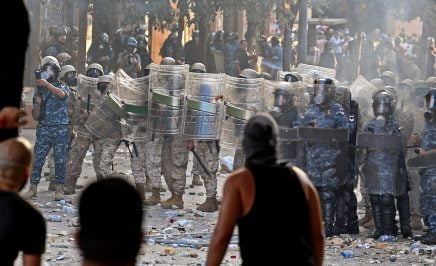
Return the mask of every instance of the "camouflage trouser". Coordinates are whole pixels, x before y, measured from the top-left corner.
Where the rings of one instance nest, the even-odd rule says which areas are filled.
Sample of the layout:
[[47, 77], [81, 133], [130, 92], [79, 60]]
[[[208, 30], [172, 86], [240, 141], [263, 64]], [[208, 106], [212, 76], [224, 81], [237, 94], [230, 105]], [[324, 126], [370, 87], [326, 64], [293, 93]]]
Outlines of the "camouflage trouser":
[[235, 152], [233, 166], [233, 171], [237, 170], [243, 167], [244, 167], [245, 160], [245, 156], [241, 148], [240, 150], [236, 150]]
[[50, 150], [47, 157], [47, 166], [49, 169], [49, 175], [50, 179], [54, 179], [55, 177], [55, 165], [53, 153], [53, 149], [50, 149]]
[[411, 214], [421, 216], [420, 207], [420, 176], [418, 172], [418, 169], [409, 169], [408, 173], [409, 175], [409, 180], [410, 190], [409, 194], [410, 196], [410, 200]]
[[94, 142], [95, 147], [94, 154], [94, 158], [96, 154], [100, 156], [95, 160], [93, 159], [93, 164], [97, 175], [105, 178], [112, 174], [112, 164], [116, 150], [117, 150], [120, 144], [120, 138], [104, 138], [102, 139], [96, 139]]
[[[210, 174], [209, 176], [200, 165], [198, 169], [200, 175], [203, 179], [207, 197], [216, 197], [217, 191], [217, 181], [216, 174], [218, 170], [219, 162], [219, 153], [215, 141], [199, 141], [195, 147], [195, 151], [200, 159], [206, 167]], [[194, 157], [194, 163], [196, 162], [198, 163]]]
[[43, 166], [49, 151], [53, 147], [55, 166], [55, 184], [65, 184], [65, 179], [66, 163], [68, 154], [69, 132], [69, 125], [64, 125], [46, 126], [42, 125], [37, 127], [36, 134], [36, 139], [34, 149], [34, 156], [33, 167], [31, 177], [31, 184], [38, 184], [41, 177], [42, 168]]
[[192, 176], [196, 175], [196, 176], [200, 175], [198, 162], [194, 157], [193, 162], [191, 173], [191, 175], [194, 175]]
[[146, 142], [145, 147], [145, 163], [148, 175], [151, 181], [152, 188], [160, 188], [161, 186], [162, 166], [162, 162], [161, 158], [162, 158], [163, 145], [164, 137], [160, 136], [150, 133], [149, 138]]
[[186, 141], [179, 134], [174, 136], [164, 136], [163, 142], [162, 157], [165, 160], [162, 160], [162, 170], [166, 182], [170, 191], [174, 194], [179, 195], [183, 195], [185, 190], [186, 180], [186, 172], [188, 161], [189, 153], [186, 147]]
[[92, 143], [94, 144], [93, 165], [97, 176], [100, 172], [98, 167], [102, 149], [98, 147], [96, 143], [95, 138], [91, 136], [83, 126], [80, 126], [77, 131], [77, 137], [75, 142], [70, 152], [67, 167], [67, 178], [74, 180], [77, 180], [80, 176], [82, 171], [82, 167], [83, 161], [89, 148]]
[[146, 161], [146, 144], [145, 140], [140, 142], [136, 142], [132, 144], [132, 148], [134, 144], [135, 148], [136, 146], [137, 155], [135, 152], [133, 147], [132, 149], [132, 154], [130, 158], [131, 167], [132, 173], [135, 183], [136, 184], [145, 184]]
[[360, 191], [362, 196], [363, 202], [364, 200], [364, 205], [366, 208], [370, 208], [371, 207], [370, 202], [369, 195], [366, 191], [365, 182], [365, 177], [363, 173], [361, 173], [359, 174], [360, 180]]

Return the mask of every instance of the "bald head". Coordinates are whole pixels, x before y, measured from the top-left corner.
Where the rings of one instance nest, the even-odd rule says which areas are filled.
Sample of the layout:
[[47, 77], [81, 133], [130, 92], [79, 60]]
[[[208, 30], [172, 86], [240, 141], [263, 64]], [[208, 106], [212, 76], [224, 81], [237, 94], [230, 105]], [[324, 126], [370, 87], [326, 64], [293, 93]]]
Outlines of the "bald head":
[[28, 170], [31, 164], [32, 158], [32, 147], [31, 143], [27, 140], [20, 137], [6, 140], [0, 143], [0, 182], [16, 183], [21, 186], [27, 179]]

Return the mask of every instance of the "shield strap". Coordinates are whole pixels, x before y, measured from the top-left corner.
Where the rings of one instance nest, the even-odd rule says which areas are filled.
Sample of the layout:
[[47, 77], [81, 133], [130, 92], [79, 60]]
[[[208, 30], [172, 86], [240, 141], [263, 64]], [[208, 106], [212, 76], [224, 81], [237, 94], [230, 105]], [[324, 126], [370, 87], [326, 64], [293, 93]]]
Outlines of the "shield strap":
[[[80, 100], [80, 108], [83, 110], [87, 110], [88, 106], [88, 101], [86, 100]], [[89, 102], [89, 111], [91, 112], [95, 106], [93, 103]]]
[[130, 116], [135, 117], [143, 117], [147, 116], [148, 110], [148, 106], [146, 105], [140, 105], [124, 104], [123, 107], [127, 118], [128, 117]]
[[161, 104], [174, 107], [180, 107], [180, 98], [178, 97], [170, 96], [162, 94], [155, 92], [153, 92], [152, 97], [152, 101]]
[[255, 114], [255, 112], [246, 110], [238, 107], [232, 106], [234, 105], [227, 104], [226, 107], [226, 115], [237, 119], [245, 120], [249, 120], [249, 118]]
[[187, 105], [188, 109], [191, 109], [199, 111], [203, 111], [208, 113], [215, 114], [217, 110], [216, 106], [217, 106], [216, 104], [203, 101], [200, 101], [192, 99], [188, 99], [187, 101]]
[[298, 137], [303, 140], [318, 143], [325, 143], [344, 142], [348, 142], [349, 138], [348, 133], [348, 129], [338, 129], [324, 128], [306, 127], [298, 128]]
[[357, 136], [357, 146], [363, 148], [369, 148], [389, 150], [396, 151], [401, 151], [403, 148], [403, 144], [401, 136], [384, 135], [380, 135], [364, 133], [358, 133]]
[[123, 117], [124, 115], [125, 114], [121, 104], [118, 99], [117, 99], [111, 94], [110, 93], [104, 102], [107, 107], [120, 117]]
[[407, 165], [408, 167], [425, 168], [429, 168], [436, 167], [436, 153], [433, 153], [429, 154], [420, 156], [410, 159], [407, 161]]
[[279, 127], [279, 138], [277, 138], [281, 141], [298, 141], [300, 140], [298, 136], [298, 130], [297, 128], [293, 128]]

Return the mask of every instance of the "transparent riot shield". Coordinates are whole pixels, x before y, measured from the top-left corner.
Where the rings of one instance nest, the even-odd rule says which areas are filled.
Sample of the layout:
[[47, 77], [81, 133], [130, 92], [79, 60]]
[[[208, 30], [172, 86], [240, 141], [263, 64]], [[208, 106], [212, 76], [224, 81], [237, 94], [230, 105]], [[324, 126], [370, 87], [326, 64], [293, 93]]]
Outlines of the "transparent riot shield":
[[79, 74], [78, 77], [78, 81], [77, 92], [79, 108], [85, 113], [90, 113], [97, 104], [101, 101], [102, 97], [100, 93], [97, 89], [98, 78], [93, 78], [89, 77]]
[[225, 74], [218, 74], [188, 73], [186, 81], [186, 86], [184, 108], [183, 116], [182, 135], [189, 139], [206, 140], [215, 140], [219, 138], [222, 113], [222, 102], [219, 98], [222, 96], [225, 84]]
[[172, 135], [179, 134], [181, 130], [183, 107], [183, 101], [186, 76], [189, 70], [189, 65], [163, 65], [151, 64], [149, 79], [149, 94], [148, 117], [148, 128], [150, 131], [164, 135]]
[[220, 137], [220, 146], [230, 149], [240, 149], [241, 147], [244, 128], [250, 117], [261, 110], [262, 106], [263, 87], [264, 79], [245, 79], [241, 78], [227, 77], [224, 95], [224, 114]]
[[123, 107], [122, 109], [123, 104], [119, 97], [113, 91], [116, 86], [117, 80], [116, 76], [109, 85], [106, 93], [100, 102], [92, 111], [84, 124], [86, 129], [93, 135], [98, 138], [121, 138], [121, 133], [120, 118], [124, 116]]
[[357, 147], [366, 151], [365, 159], [362, 171], [365, 176], [365, 186], [368, 194], [374, 194], [379, 195], [388, 194], [396, 196], [402, 195], [406, 190], [406, 184], [407, 180], [406, 176], [401, 174], [400, 169], [401, 158], [405, 147], [405, 139], [398, 135], [393, 135], [375, 134], [371, 132], [359, 132], [357, 135]]
[[123, 139], [134, 142], [144, 141], [146, 137], [147, 121], [148, 103], [149, 81], [149, 77], [143, 77], [134, 79], [121, 76], [117, 77], [116, 89], [118, 96], [123, 102], [124, 115], [121, 120], [121, 127]]

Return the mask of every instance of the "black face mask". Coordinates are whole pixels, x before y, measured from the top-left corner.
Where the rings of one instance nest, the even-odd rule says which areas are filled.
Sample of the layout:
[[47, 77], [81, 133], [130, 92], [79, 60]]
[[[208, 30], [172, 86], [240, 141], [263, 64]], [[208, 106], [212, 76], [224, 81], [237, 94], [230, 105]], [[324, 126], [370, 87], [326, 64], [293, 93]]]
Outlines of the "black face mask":
[[86, 73], [86, 76], [93, 78], [97, 78], [102, 75], [101, 71], [97, 70], [99, 69], [91, 68], [93, 69], [89, 69]]
[[108, 83], [104, 82], [101, 82], [97, 84], [97, 89], [103, 94], [106, 90], [108, 86]]
[[78, 86], [77, 85], [77, 80], [76, 76], [74, 72], [70, 72], [66, 74], [64, 78], [66, 84], [70, 87]]

